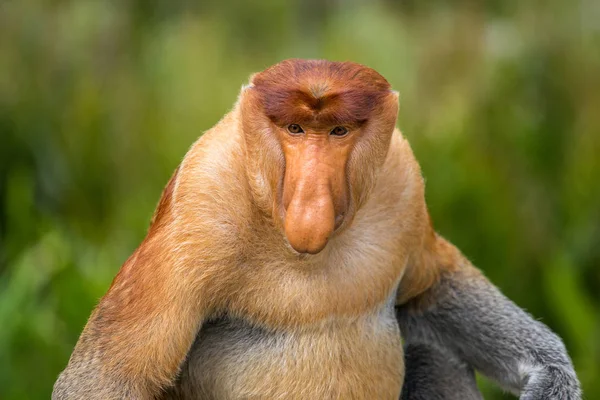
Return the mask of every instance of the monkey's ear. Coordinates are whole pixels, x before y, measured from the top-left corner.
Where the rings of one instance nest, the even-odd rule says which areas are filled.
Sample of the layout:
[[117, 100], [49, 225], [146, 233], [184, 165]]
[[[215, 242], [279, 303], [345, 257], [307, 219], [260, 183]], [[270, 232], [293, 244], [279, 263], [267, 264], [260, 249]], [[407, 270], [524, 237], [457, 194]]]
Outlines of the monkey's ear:
[[248, 89], [252, 89], [254, 86], [254, 78], [256, 77], [257, 73], [253, 73], [249, 78], [249, 80], [247, 84], [243, 84], [240, 91], [239, 97], [241, 97]]
[[255, 86], [251, 83], [246, 84], [242, 85], [241, 90], [242, 93], [249, 89], [255, 88], [253, 87]]
[[242, 90], [247, 89], [245, 88], [250, 88], [254, 86], [254, 80], [258, 73], [254, 73], [250, 75], [248, 82], [248, 84], [242, 86]]
[[390, 90], [391, 93], [395, 96], [396, 100], [397, 104], [398, 102], [398, 108], [399, 106], [400, 95], [398, 91], [394, 90]]

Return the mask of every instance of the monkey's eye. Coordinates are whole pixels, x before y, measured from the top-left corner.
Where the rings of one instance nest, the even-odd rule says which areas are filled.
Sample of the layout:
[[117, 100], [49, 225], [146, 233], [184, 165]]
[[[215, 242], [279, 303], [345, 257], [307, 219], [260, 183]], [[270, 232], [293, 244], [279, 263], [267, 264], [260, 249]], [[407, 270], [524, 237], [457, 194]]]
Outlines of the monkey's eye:
[[330, 133], [331, 135], [338, 136], [344, 136], [348, 133], [348, 129], [342, 126], [338, 126], [334, 128], [333, 129]]
[[287, 128], [290, 133], [295, 134], [299, 134], [304, 132], [300, 125], [296, 124], [290, 124]]

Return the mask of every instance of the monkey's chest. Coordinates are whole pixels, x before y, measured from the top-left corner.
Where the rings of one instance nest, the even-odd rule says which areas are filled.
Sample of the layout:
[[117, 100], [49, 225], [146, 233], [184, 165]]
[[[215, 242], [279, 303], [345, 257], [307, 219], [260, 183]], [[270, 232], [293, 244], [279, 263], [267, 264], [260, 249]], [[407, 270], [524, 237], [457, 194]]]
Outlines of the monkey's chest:
[[202, 329], [183, 367], [180, 380], [176, 389], [180, 398], [225, 399], [398, 399], [403, 379], [403, 356], [399, 330], [392, 310], [385, 310], [375, 315], [366, 316], [354, 321], [327, 323], [315, 328], [311, 327], [292, 331], [269, 331], [251, 326], [243, 321], [224, 319], [210, 323]]

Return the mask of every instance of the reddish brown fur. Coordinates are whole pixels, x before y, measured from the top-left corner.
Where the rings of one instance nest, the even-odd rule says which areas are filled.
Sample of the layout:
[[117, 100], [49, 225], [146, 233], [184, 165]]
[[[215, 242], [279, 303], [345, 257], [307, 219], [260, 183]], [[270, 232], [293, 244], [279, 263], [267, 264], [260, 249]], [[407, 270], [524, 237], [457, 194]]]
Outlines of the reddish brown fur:
[[[399, 285], [398, 302], [405, 302], [434, 284], [444, 268], [452, 268], [461, 253], [434, 234], [427, 213], [420, 169], [407, 142], [394, 127], [398, 104], [385, 79], [371, 69], [352, 63], [288, 60], [254, 76], [251, 87], [244, 89], [234, 109], [192, 147], [165, 188], [146, 239], [126, 262], [88, 322], [67, 367], [55, 385], [54, 398], [152, 398], [174, 383], [187, 355], [188, 365], [176, 386], [181, 396], [196, 397], [210, 388], [213, 398], [398, 398], [403, 376], [402, 350], [398, 329], [389, 306]], [[320, 212], [312, 203], [331, 199], [336, 211], [343, 191], [346, 197], [344, 225], [333, 235], [325, 237], [327, 244], [317, 255], [300, 255], [290, 247], [284, 227], [286, 208], [283, 204], [286, 181], [302, 194], [302, 204], [312, 211]], [[226, 314], [276, 335], [254, 344], [235, 341], [223, 331], [210, 340], [193, 343], [205, 321]], [[304, 123], [308, 129], [304, 138], [290, 138], [284, 129], [287, 123]], [[349, 124], [352, 130], [347, 138], [330, 138], [327, 131], [335, 124]], [[313, 154], [320, 160], [304, 172], [302, 163], [314, 162]], [[310, 187], [311, 178], [319, 187]]]
[[295, 59], [284, 61], [254, 76], [251, 82], [259, 93], [264, 112], [276, 125], [283, 126], [294, 123], [316, 127], [326, 127], [334, 125], [343, 125], [356, 126], [363, 123], [381, 107], [391, 88], [388, 82], [374, 70], [355, 63], [343, 62], [330, 62], [322, 60], [301, 60]]

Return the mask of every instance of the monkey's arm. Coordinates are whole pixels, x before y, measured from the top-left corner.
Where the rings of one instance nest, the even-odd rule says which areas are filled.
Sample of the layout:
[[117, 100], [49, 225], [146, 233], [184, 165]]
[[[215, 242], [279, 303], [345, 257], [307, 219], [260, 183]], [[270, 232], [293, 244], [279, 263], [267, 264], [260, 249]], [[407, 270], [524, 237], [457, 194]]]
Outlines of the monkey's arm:
[[207, 298], [215, 295], [208, 292], [211, 287], [210, 270], [214, 265], [196, 257], [184, 247], [188, 239], [172, 218], [171, 195], [174, 183], [173, 178], [164, 192], [146, 239], [122, 267], [107, 293], [93, 312], [78, 342], [66, 368], [59, 377], [54, 387], [52, 399], [143, 399], [152, 398], [173, 381], [199, 329], [208, 307]]
[[[432, 248], [444, 250], [443, 260], [436, 265], [440, 269], [438, 277], [429, 289], [397, 307], [397, 314], [402, 334], [409, 347], [420, 344], [442, 349], [464, 361], [512, 392], [520, 395], [522, 400], [546, 400], [550, 399], [573, 400], [581, 398], [580, 386], [570, 359], [560, 338], [508, 299], [462, 256], [455, 248], [440, 237], [436, 237], [437, 244]], [[453, 259], [455, 265], [449, 266], [444, 264]], [[441, 381], [439, 391], [447, 390]], [[432, 263], [435, 257], [423, 257]], [[448, 251], [455, 252], [450, 257]], [[416, 399], [420, 397], [406, 397]]]
[[477, 387], [473, 368], [449, 351], [429, 343], [408, 343], [405, 347], [405, 377], [402, 391], [401, 400], [482, 400], [483, 398]]

